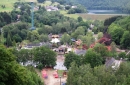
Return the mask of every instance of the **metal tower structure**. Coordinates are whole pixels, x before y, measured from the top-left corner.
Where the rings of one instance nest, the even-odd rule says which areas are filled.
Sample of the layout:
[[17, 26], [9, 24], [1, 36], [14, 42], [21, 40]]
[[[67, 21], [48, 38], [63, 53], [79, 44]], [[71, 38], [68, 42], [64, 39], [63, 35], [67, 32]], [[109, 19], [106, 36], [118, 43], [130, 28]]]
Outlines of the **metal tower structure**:
[[34, 4], [35, 3], [31, 2], [31, 21], [32, 27], [29, 29], [34, 30], [35, 30], [34, 23]]

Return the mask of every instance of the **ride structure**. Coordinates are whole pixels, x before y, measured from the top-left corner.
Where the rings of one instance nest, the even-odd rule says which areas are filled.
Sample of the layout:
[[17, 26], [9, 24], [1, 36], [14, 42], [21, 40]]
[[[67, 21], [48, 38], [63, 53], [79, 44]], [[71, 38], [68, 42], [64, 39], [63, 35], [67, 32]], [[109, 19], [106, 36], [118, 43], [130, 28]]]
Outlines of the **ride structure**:
[[31, 2], [31, 23], [32, 25], [30, 29], [33, 30], [35, 30], [34, 23], [34, 2]]

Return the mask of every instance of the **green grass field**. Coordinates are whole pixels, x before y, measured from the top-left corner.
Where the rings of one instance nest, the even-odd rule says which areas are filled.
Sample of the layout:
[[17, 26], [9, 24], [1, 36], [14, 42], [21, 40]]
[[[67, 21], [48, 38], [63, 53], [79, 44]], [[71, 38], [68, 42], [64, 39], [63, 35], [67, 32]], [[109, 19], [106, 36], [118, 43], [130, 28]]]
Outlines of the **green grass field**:
[[65, 15], [66, 16], [76, 19], [80, 16], [81, 17], [82, 17], [84, 21], [89, 20], [98, 20], [102, 21], [108, 18], [115, 16], [120, 16], [117, 14], [118, 15], [114, 14], [89, 14], [85, 13], [77, 14], [67, 14], [67, 11], [60, 11], [60, 13]]
[[[34, 1], [32, 2], [37, 2], [37, 0], [0, 0], [0, 7], [0, 12], [6, 11], [9, 12], [13, 10], [13, 4], [16, 2], [29, 2]], [[4, 5], [5, 5], [5, 8], [2, 8], [1, 6]]]
[[72, 18], [76, 19], [80, 16], [77, 14], [67, 14], [67, 11], [60, 10], [62, 11], [59, 12], [65, 16], [71, 17]]
[[80, 16], [84, 19], [89, 20], [98, 20], [102, 21], [106, 19], [114, 16], [119, 16], [115, 14], [77, 14]]

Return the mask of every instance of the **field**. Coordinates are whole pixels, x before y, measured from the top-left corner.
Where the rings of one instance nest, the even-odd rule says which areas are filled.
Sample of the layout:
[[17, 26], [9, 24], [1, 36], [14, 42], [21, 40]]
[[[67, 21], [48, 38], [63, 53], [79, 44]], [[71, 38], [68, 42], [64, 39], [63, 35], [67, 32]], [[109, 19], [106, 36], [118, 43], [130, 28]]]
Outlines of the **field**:
[[119, 16], [119, 14], [77, 14], [80, 16], [84, 19], [89, 20], [98, 20], [102, 21], [108, 18], [115, 16]]
[[76, 19], [80, 16], [77, 14], [67, 14], [67, 11], [60, 10], [62, 11], [59, 12], [65, 16], [70, 17]]
[[[122, 14], [89, 14], [85, 13], [77, 14], [67, 14], [67, 11], [60, 11], [60, 13], [65, 15], [66, 16], [76, 19], [80, 16], [81, 17], [82, 17], [84, 21], [89, 20], [98, 20], [102, 21], [106, 19], [114, 16], [118, 16]], [[125, 14], [121, 16], [127, 16]]]
[[[13, 4], [16, 2], [31, 2], [32, 1], [36, 2], [38, 0], [0, 0], [0, 12], [6, 11], [9, 12], [12, 10], [13, 10]], [[2, 8], [2, 5], [6, 6], [4, 7], [6, 8]]]

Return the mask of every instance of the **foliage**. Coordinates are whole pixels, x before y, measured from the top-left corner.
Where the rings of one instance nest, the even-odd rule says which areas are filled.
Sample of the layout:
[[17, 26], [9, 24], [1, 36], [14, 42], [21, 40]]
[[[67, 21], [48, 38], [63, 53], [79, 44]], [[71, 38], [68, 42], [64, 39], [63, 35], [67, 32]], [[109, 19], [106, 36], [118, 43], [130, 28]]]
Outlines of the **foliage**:
[[130, 69], [129, 65], [130, 63], [126, 62], [124, 63], [122, 63], [119, 68], [115, 71], [111, 68], [106, 69], [106, 67], [101, 65], [102, 66], [96, 66], [98, 67], [91, 68], [90, 65], [87, 64], [87, 65], [78, 66], [74, 63], [71, 64], [71, 68], [69, 68], [68, 73], [67, 81], [67, 85], [129, 85], [130, 81], [129, 80], [130, 76], [129, 72], [130, 74]]
[[86, 32], [88, 33], [84, 36], [80, 36], [81, 41], [82, 39], [83, 44], [85, 44], [89, 47], [91, 44], [95, 42], [95, 40], [93, 36], [92, 32]]
[[88, 64], [87, 63], [91, 65], [92, 69], [93, 68], [96, 66], [102, 65], [103, 59], [101, 55], [101, 54], [96, 52], [91, 49], [88, 49], [86, 54], [85, 55], [83, 59], [84, 64]]
[[122, 59], [126, 58], [126, 53], [124, 52], [120, 52], [118, 55], [119, 58], [124, 58]]
[[116, 45], [113, 41], [110, 45], [111, 47], [111, 52], [113, 57], [117, 56], [116, 55]]
[[88, 9], [103, 10], [119, 10], [123, 12], [130, 13], [130, 6], [129, 8], [130, 3], [129, 0], [122, 0], [124, 1], [120, 0], [113, 0], [115, 1], [111, 0], [107, 1], [109, 0], [97, 0], [99, 1], [93, 0], [94, 1], [88, 0], [69, 0], [69, 2], [77, 4], [80, 4], [84, 6]]
[[130, 48], [130, 42], [129, 44], [130, 40], [130, 32], [129, 31], [125, 31], [121, 39], [120, 44], [121, 42], [121, 47], [126, 48]]
[[110, 18], [109, 18], [104, 21], [104, 26], [108, 26], [112, 24], [112, 22], [113, 22], [118, 18], [122, 16], [115, 16]]
[[108, 56], [108, 51], [106, 47], [102, 44], [97, 43], [94, 47], [95, 48], [93, 48], [95, 52], [100, 53], [102, 57], [104, 57]]
[[99, 32], [98, 35], [98, 39], [99, 39], [103, 37], [103, 33], [101, 32]]
[[41, 67], [38, 69], [42, 69], [44, 67], [48, 66], [53, 67], [56, 63], [55, 64], [56, 59], [56, 55], [55, 52], [47, 48], [43, 47], [37, 47], [39, 48], [34, 48], [33, 53], [34, 57], [34, 61], [38, 62]]
[[76, 38], [80, 35], [85, 35], [85, 30], [83, 26], [81, 26], [77, 27], [77, 28], [71, 35], [73, 38], [78, 39]]
[[124, 32], [124, 31], [120, 26], [113, 23], [112, 26], [111, 24], [108, 31], [111, 36], [113, 41], [118, 45], [120, 45], [120, 41]]
[[43, 85], [43, 84], [40, 79], [37, 75], [37, 74], [32, 72], [28, 70], [24, 67], [20, 65], [15, 61], [15, 56], [10, 52], [12, 51], [7, 50], [4, 46], [0, 45], [0, 56], [1, 54], [0, 59], [0, 69], [1, 67], [0, 72], [0, 84], [3, 85], [11, 85], [9, 84], [14, 85]]
[[70, 35], [69, 35], [66, 33], [65, 32], [62, 36], [60, 41], [62, 41], [60, 42], [64, 44], [69, 43], [67, 44], [71, 43], [71, 39]]
[[9, 13], [5, 12], [0, 12], [0, 27], [2, 27], [7, 24], [10, 24], [11, 22], [11, 17]]
[[69, 52], [69, 53], [65, 55], [65, 60], [64, 65], [68, 68], [70, 68], [72, 62], [75, 62], [78, 66], [81, 65], [81, 57], [77, 55], [72, 52]]
[[129, 30], [130, 32], [129, 25], [130, 17], [128, 16], [126, 17], [121, 17], [117, 19], [116, 20], [116, 21], [111, 24], [108, 28], [109, 28], [108, 31], [109, 34], [110, 32], [113, 41], [118, 45], [121, 45], [121, 48], [129, 48], [129, 42], [128, 44], [129, 40]]

